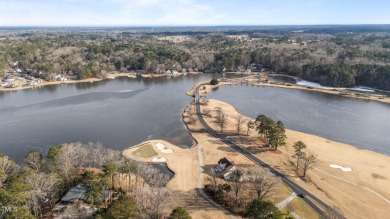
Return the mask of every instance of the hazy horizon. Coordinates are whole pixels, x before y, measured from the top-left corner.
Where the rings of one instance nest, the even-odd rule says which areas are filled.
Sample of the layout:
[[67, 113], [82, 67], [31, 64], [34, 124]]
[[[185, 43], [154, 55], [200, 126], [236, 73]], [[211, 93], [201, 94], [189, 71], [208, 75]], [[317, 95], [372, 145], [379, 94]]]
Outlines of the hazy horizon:
[[227, 0], [216, 0], [212, 1], [200, 0], [105, 0], [98, 1], [86, 0], [60, 0], [56, 1], [44, 0], [0, 0], [0, 8], [3, 9], [0, 15], [0, 26], [7, 27], [121, 27], [126, 26], [141, 27], [150, 26], [154, 27], [211, 26], [248, 26], [313, 25], [375, 25], [390, 24], [390, 15], [387, 11], [390, 7], [390, 2], [383, 0], [372, 0], [369, 4], [364, 0], [349, 1], [327, 0], [291, 0], [287, 2], [280, 0], [245, 0], [241, 1]]

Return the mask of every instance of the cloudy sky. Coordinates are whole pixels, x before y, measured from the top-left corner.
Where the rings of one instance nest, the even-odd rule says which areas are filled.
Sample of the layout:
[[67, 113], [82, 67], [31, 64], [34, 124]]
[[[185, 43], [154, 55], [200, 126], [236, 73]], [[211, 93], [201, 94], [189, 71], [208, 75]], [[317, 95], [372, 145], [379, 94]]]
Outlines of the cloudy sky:
[[208, 26], [217, 25], [283, 25], [306, 24], [390, 24], [390, 0], [0, 0], [0, 26], [167, 26], [204, 25]]

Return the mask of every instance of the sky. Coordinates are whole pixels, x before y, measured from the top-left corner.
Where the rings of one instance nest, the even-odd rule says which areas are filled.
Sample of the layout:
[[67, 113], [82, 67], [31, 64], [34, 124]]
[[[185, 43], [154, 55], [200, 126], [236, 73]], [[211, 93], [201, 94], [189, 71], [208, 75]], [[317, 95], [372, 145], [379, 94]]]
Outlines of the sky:
[[385, 0], [0, 0], [0, 26], [206, 26], [229, 25], [299, 25], [322, 24], [390, 24], [390, 0]]

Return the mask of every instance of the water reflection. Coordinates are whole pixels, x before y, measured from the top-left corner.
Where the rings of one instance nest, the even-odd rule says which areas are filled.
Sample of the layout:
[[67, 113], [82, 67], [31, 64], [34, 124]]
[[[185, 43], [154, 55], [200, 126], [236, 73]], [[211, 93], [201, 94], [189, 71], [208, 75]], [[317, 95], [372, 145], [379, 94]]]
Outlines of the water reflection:
[[20, 161], [32, 149], [44, 152], [52, 145], [79, 141], [84, 143], [100, 141], [107, 147], [120, 150], [148, 139], [162, 139], [184, 147], [192, 147], [193, 141], [181, 120], [181, 116], [184, 107], [193, 99], [183, 94], [197, 82], [211, 79], [214, 75], [206, 74], [204, 75], [179, 77], [175, 78], [130, 78], [124, 77], [113, 80], [107, 80], [90, 83], [82, 83], [48, 86], [39, 88], [6, 93], [1, 97], [0, 106], [0, 151]]
[[374, 101], [358, 100], [331, 94], [289, 89], [269, 87], [240, 86], [225, 86], [220, 88], [219, 91], [210, 93], [207, 97], [224, 101], [229, 103], [236, 107], [242, 113], [253, 118], [260, 114], [264, 114], [270, 116], [276, 120], [280, 120], [284, 122], [287, 128], [324, 137], [333, 140], [390, 155], [390, 135], [388, 135], [390, 128], [390, 104], [386, 104]]

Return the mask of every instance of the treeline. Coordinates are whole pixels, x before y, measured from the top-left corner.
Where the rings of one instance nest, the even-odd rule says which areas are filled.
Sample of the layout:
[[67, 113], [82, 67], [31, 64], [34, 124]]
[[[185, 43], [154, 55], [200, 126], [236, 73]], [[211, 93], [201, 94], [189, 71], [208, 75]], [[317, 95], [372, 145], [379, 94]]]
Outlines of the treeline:
[[380, 89], [385, 90], [390, 90], [390, 66], [372, 65], [347, 65], [340, 63], [342, 64], [314, 65], [307, 65], [303, 66], [302, 73], [294, 75], [304, 79], [312, 81], [317, 82], [323, 85], [335, 87], [352, 87], [357, 85], [361, 85]]
[[[279, 29], [263, 31], [225, 31], [209, 33], [195, 32], [195, 35], [188, 34], [183, 41], [176, 42], [170, 38], [159, 39], [160, 35], [108, 33], [104, 34], [72, 34], [48, 37], [40, 36], [30, 36], [26, 39], [3, 39], [0, 44], [0, 73], [4, 75], [8, 71], [17, 68], [30, 73], [40, 72], [39, 76], [47, 80], [54, 80], [56, 74], [62, 74], [81, 79], [92, 77], [104, 77], [107, 72], [114, 71], [128, 72], [141, 70], [148, 73], [164, 74], [167, 70], [186, 71], [192, 70], [206, 72], [238, 71], [267, 69], [279, 73], [283, 73], [299, 77], [328, 86], [341, 87], [349, 87], [359, 85], [364, 85], [389, 91], [390, 80], [388, 63], [390, 62], [389, 35], [385, 33], [345, 34], [324, 35], [312, 33], [289, 33], [279, 34]], [[248, 37], [241, 38], [237, 33], [247, 33]], [[8, 64], [17, 62], [16, 66]]]
[[[5, 155], [0, 155], [0, 206], [2, 206], [0, 217], [9, 218], [37, 218], [48, 212], [43, 209], [51, 209], [71, 187], [80, 184], [88, 188], [85, 199], [87, 203], [97, 208], [106, 207], [103, 203], [103, 195], [106, 190], [114, 190], [123, 196], [117, 201], [99, 211], [96, 218], [129, 218], [128, 215], [135, 215], [144, 218], [157, 218], [162, 215], [171, 195], [171, 191], [164, 187], [170, 178], [151, 165], [126, 160], [118, 151], [104, 148], [100, 143], [81, 144], [80, 142], [51, 147], [46, 156], [37, 151], [32, 151], [25, 156], [25, 163], [20, 164]], [[83, 216], [84, 212], [69, 208], [69, 212], [64, 213], [74, 215], [78, 218]], [[117, 208], [124, 204], [128, 205], [126, 209]]]

